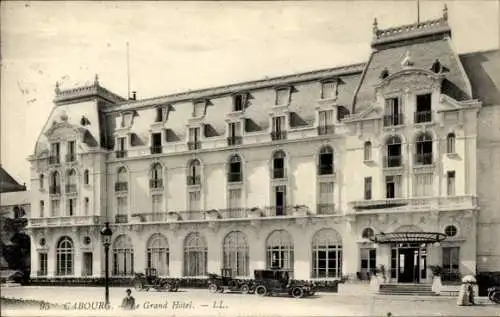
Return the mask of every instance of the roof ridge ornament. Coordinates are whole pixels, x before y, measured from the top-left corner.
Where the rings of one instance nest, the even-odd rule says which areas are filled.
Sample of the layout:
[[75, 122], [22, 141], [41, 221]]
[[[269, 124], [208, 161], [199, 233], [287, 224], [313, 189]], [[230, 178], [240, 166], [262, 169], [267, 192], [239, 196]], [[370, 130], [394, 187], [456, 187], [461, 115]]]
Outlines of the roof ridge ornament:
[[378, 27], [378, 23], [377, 18], [374, 18], [374, 20], [372, 30], [375, 38], [377, 37], [378, 31], [379, 30]]
[[57, 95], [61, 92], [60, 87], [60, 85], [58, 81], [56, 81], [56, 85], [55, 90], [56, 95]]
[[405, 68], [411, 68], [414, 64], [412, 60], [410, 55], [410, 51], [408, 50], [407, 50], [404, 58], [401, 63], [402, 67]]
[[445, 2], [443, 9], [443, 18], [446, 22], [448, 19], [448, 10], [447, 5]]
[[99, 75], [97, 74], [95, 74], [94, 82], [94, 86], [99, 86]]

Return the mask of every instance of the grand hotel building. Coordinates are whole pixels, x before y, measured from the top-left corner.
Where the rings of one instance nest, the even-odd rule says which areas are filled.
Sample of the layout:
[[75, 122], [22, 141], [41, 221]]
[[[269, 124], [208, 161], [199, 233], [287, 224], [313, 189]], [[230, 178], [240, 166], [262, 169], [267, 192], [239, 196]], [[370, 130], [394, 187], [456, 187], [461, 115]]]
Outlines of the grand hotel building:
[[[104, 266], [100, 230], [107, 220], [114, 231], [110, 259], [111, 275], [123, 277], [155, 266], [163, 276], [197, 277], [231, 267], [237, 277], [252, 277], [254, 269], [277, 267], [292, 269], [296, 279], [364, 278], [369, 270], [384, 265], [391, 282], [430, 282], [430, 265], [443, 265], [445, 281], [478, 271], [500, 271], [499, 208], [500, 129], [499, 50], [458, 55], [453, 48], [446, 9], [439, 19], [382, 30], [374, 22], [371, 54], [365, 63], [139, 100], [134, 97], [126, 99], [104, 88], [97, 77], [92, 85], [63, 90], [57, 85], [53, 109], [31, 155], [31, 214], [29, 228], [32, 244], [32, 277], [103, 277]], [[373, 243], [373, 237], [398, 232], [408, 240], [395, 243]], [[439, 243], [422, 243], [410, 237], [442, 233], [447, 238]]]

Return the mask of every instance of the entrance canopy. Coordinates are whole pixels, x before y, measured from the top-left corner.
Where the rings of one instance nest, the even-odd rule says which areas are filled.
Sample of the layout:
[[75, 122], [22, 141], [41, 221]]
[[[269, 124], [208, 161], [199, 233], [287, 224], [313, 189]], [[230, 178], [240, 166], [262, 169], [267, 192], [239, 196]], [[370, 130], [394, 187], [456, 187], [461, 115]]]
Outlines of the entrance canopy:
[[390, 233], [383, 233], [377, 234], [370, 238], [372, 242], [380, 244], [386, 244], [409, 243], [434, 243], [442, 241], [446, 239], [446, 235], [442, 233], [434, 232], [394, 232]]

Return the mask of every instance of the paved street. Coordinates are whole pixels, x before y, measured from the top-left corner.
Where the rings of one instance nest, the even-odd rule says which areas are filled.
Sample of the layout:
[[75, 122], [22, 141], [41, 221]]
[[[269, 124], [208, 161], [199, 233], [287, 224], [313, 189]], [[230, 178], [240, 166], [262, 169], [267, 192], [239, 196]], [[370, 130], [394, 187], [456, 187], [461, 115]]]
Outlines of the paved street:
[[[255, 295], [246, 295], [225, 293], [221, 294], [211, 294], [206, 290], [184, 290], [176, 293], [154, 292], [133, 292], [138, 308], [132, 315], [191, 316], [385, 316], [389, 311], [395, 316], [500, 316], [500, 305], [495, 305], [482, 300], [479, 306], [471, 307], [457, 307], [455, 298], [439, 297], [422, 297], [374, 296], [368, 295], [358, 296], [321, 293], [311, 298], [298, 299], [281, 297], [259, 297]], [[2, 297], [44, 300], [53, 303], [66, 304], [67, 309], [37, 310], [11, 310], [2, 308], [2, 316], [41, 316], [45, 315], [56, 316], [120, 316], [130, 315], [118, 308], [125, 293], [125, 288], [110, 288], [110, 295], [111, 303], [113, 307], [109, 310], [100, 309], [94, 304], [94, 309], [75, 310], [75, 305], [85, 305], [90, 306], [92, 302], [101, 302], [105, 291], [101, 288], [67, 287], [9, 287], [2, 289]]]

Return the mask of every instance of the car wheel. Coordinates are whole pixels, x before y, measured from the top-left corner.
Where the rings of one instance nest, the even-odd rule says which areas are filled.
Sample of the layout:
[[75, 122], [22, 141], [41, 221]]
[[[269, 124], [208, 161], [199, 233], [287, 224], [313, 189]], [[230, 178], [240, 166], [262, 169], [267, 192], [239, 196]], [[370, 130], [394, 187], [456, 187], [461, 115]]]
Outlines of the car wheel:
[[258, 286], [257, 286], [255, 290], [255, 294], [259, 295], [260, 296], [266, 296], [267, 294], [267, 288], [265, 286], [261, 285], [260, 285]]
[[249, 286], [245, 284], [240, 287], [240, 292], [243, 294], [248, 294], [249, 292]]
[[208, 288], [210, 292], [210, 293], [214, 293], [218, 291], [218, 289], [217, 285], [213, 284], [210, 284]]
[[500, 293], [496, 292], [491, 296], [491, 300], [496, 303], [499, 304], [500, 304]]
[[302, 288], [298, 287], [297, 287], [292, 290], [292, 296], [295, 298], [300, 298], [304, 296], [304, 292]]

